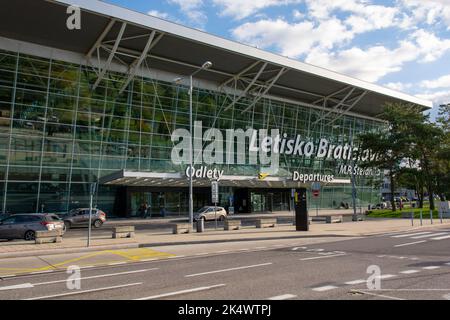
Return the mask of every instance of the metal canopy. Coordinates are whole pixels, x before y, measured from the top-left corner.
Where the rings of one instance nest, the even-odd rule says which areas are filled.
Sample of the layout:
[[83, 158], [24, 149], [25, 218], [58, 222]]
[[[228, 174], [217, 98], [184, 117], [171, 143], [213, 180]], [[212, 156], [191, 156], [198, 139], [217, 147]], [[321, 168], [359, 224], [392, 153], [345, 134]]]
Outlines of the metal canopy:
[[[104, 185], [146, 187], [188, 187], [188, 178], [180, 173], [165, 173], [143, 172], [129, 171], [123, 170], [104, 177], [100, 179], [99, 183]], [[290, 188], [309, 187], [311, 184], [304, 184], [300, 182], [295, 182], [291, 179], [282, 177], [267, 177], [263, 180], [259, 180], [256, 176], [248, 176], [224, 175], [219, 182], [220, 186], [227, 187], [252, 188]], [[212, 181], [206, 178], [202, 179], [196, 178], [193, 181], [195, 187], [210, 187]], [[350, 179], [336, 179], [331, 182], [322, 184], [336, 185], [350, 184]]]
[[[296, 101], [303, 104], [326, 108], [340, 117], [350, 111], [364, 116], [375, 117], [382, 112], [382, 105], [386, 102], [402, 102], [421, 106], [424, 110], [432, 107], [432, 103], [409, 95], [320, 68], [205, 33], [154, 17], [95, 0], [16, 0], [3, 2], [0, 14], [0, 36], [78, 53], [86, 57], [86, 64], [99, 59], [101, 68], [97, 68], [98, 84], [112, 60], [126, 65], [129, 80], [144, 61], [154, 69], [182, 75], [189, 74], [208, 60], [213, 61], [213, 68], [199, 73], [197, 78], [214, 83], [219, 88], [238, 89], [247, 97], [252, 97], [254, 102], [249, 106], [249, 110], [264, 96], [278, 97]], [[67, 8], [69, 4], [79, 6], [82, 10], [82, 30], [71, 31], [66, 28]]]

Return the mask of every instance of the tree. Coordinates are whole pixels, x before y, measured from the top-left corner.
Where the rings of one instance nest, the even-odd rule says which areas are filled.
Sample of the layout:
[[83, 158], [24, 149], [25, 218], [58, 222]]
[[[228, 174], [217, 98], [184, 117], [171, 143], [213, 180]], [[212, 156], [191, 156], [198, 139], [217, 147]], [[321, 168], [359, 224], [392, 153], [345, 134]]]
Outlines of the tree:
[[369, 132], [358, 135], [358, 139], [361, 145], [360, 150], [369, 149], [378, 156], [360, 166], [369, 167], [376, 167], [381, 170], [388, 171], [390, 182], [391, 200], [392, 210], [396, 212], [396, 206], [394, 197], [396, 186], [397, 175], [401, 172], [401, 167], [402, 161], [410, 156], [410, 146], [413, 140], [409, 130], [410, 122], [415, 119], [414, 115], [417, 111], [407, 107], [403, 104], [393, 104], [389, 103], [384, 106], [384, 111], [379, 117], [387, 123], [377, 131]]
[[449, 200], [450, 196], [450, 103], [448, 104], [440, 106], [438, 115], [437, 120], [437, 124], [442, 131], [442, 137], [439, 150], [435, 154], [435, 173], [438, 178], [437, 181], [437, 189], [439, 193], [445, 195]]
[[435, 124], [429, 121], [429, 115], [425, 115], [419, 111], [414, 114], [414, 120], [409, 122], [408, 131], [413, 140], [410, 146], [410, 153], [409, 158], [420, 164], [411, 168], [416, 169], [418, 175], [424, 178], [426, 187], [429, 195], [430, 207], [431, 210], [435, 210], [434, 195], [438, 188], [438, 184], [439, 178], [438, 174], [439, 170], [439, 158], [435, 155], [439, 154], [443, 137], [443, 130]]

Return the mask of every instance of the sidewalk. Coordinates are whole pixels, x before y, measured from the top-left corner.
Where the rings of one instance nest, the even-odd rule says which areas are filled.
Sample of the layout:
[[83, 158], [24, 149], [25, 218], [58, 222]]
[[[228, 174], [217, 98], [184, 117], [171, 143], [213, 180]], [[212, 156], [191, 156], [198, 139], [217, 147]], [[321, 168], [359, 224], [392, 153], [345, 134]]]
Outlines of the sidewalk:
[[419, 227], [419, 220], [415, 221], [415, 226], [411, 227], [411, 220], [405, 219], [377, 219], [368, 221], [331, 224], [316, 223], [310, 224], [310, 232], [295, 232], [295, 227], [289, 224], [280, 225], [275, 228], [257, 229], [253, 226], [246, 226], [239, 230], [231, 231], [208, 229], [203, 233], [196, 233], [174, 235], [168, 232], [148, 230], [137, 232], [135, 239], [111, 239], [108, 235], [94, 236], [91, 242], [91, 248], [86, 248], [86, 237], [63, 239], [62, 243], [56, 243], [38, 245], [22, 242], [0, 242], [0, 258], [22, 257], [66, 253], [70, 253], [144, 247], [155, 247], [194, 244], [221, 243], [249, 241], [318, 238], [328, 238], [357, 237], [385, 233], [424, 229], [439, 226], [450, 227], [450, 219], [446, 219], [442, 225], [438, 221], [431, 225], [429, 221], [424, 221], [424, 226]]
[[[185, 216], [179, 217], [175, 216], [164, 218], [154, 218], [150, 219], [136, 218], [114, 218], [108, 219], [104, 225], [107, 226], [130, 225], [149, 224], [158, 224], [165, 225], [182, 222], [188, 222], [187, 212]], [[228, 215], [229, 219], [249, 219], [268, 218], [289, 217], [293, 217], [294, 212], [290, 211], [282, 211], [278, 212], [266, 212], [246, 214], [238, 214]], [[322, 209], [318, 211], [318, 216], [335, 215], [353, 215], [353, 209]], [[316, 210], [310, 209], [310, 217], [316, 216]], [[357, 212], [359, 215], [359, 207]]]

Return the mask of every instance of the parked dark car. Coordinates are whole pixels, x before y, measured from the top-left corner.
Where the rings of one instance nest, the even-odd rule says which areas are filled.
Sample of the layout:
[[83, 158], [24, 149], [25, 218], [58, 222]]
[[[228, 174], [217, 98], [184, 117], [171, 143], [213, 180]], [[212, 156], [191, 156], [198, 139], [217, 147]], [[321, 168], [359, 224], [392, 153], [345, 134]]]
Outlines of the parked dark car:
[[35, 239], [36, 231], [44, 231], [61, 230], [62, 234], [64, 234], [65, 230], [64, 222], [57, 216], [52, 214], [15, 214], [1, 220], [0, 223], [0, 239], [5, 239], [9, 240], [18, 239], [23, 239], [29, 241]]
[[[77, 208], [79, 209], [74, 209], [70, 211], [66, 214], [61, 216], [67, 229], [74, 227], [89, 227], [89, 208]], [[106, 213], [101, 210], [97, 209], [92, 209], [92, 216], [91, 220], [93, 228], [100, 228], [106, 220]]]

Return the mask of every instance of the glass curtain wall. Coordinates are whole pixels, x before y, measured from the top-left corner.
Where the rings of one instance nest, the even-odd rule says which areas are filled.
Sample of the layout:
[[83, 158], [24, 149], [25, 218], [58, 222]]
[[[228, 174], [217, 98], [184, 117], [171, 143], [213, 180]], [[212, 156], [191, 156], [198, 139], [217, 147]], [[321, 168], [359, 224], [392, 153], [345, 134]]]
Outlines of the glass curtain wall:
[[[186, 167], [173, 164], [170, 159], [173, 144], [170, 138], [172, 132], [179, 128], [189, 129], [189, 98], [187, 88], [148, 78], [136, 77], [120, 96], [119, 91], [126, 78], [124, 74], [110, 72], [94, 91], [92, 87], [96, 80], [96, 74], [90, 67], [6, 51], [0, 52], [0, 211], [23, 212], [38, 212], [42, 211], [63, 212], [75, 207], [87, 206], [89, 202], [89, 184], [104, 176], [121, 170], [161, 172], [183, 172]], [[252, 101], [243, 98], [232, 108], [226, 108], [231, 101], [229, 96], [222, 93], [200, 89], [194, 89], [194, 116], [196, 121], [202, 121], [204, 130], [209, 128], [228, 129], [276, 129], [291, 136], [299, 135], [317, 140], [323, 137], [328, 138], [331, 143], [346, 143], [359, 132], [376, 129], [379, 123], [345, 115], [331, 125], [327, 125], [331, 117], [314, 122], [324, 116], [324, 111], [268, 99], [261, 99], [251, 110], [246, 110]], [[312, 159], [283, 156], [281, 160], [279, 176], [289, 176], [291, 171], [335, 173], [341, 162], [336, 160]], [[328, 187], [323, 195], [320, 206], [330, 208], [352, 193], [348, 186]], [[116, 187], [100, 186], [96, 199], [96, 205], [109, 213], [113, 210], [116, 192]], [[260, 167], [252, 165], [216, 165], [228, 174], [239, 175], [257, 175]], [[379, 194], [364, 178], [356, 180], [362, 202], [372, 202]], [[171, 196], [165, 200], [172, 204], [178, 201]], [[228, 202], [228, 196], [223, 196], [224, 203]]]

